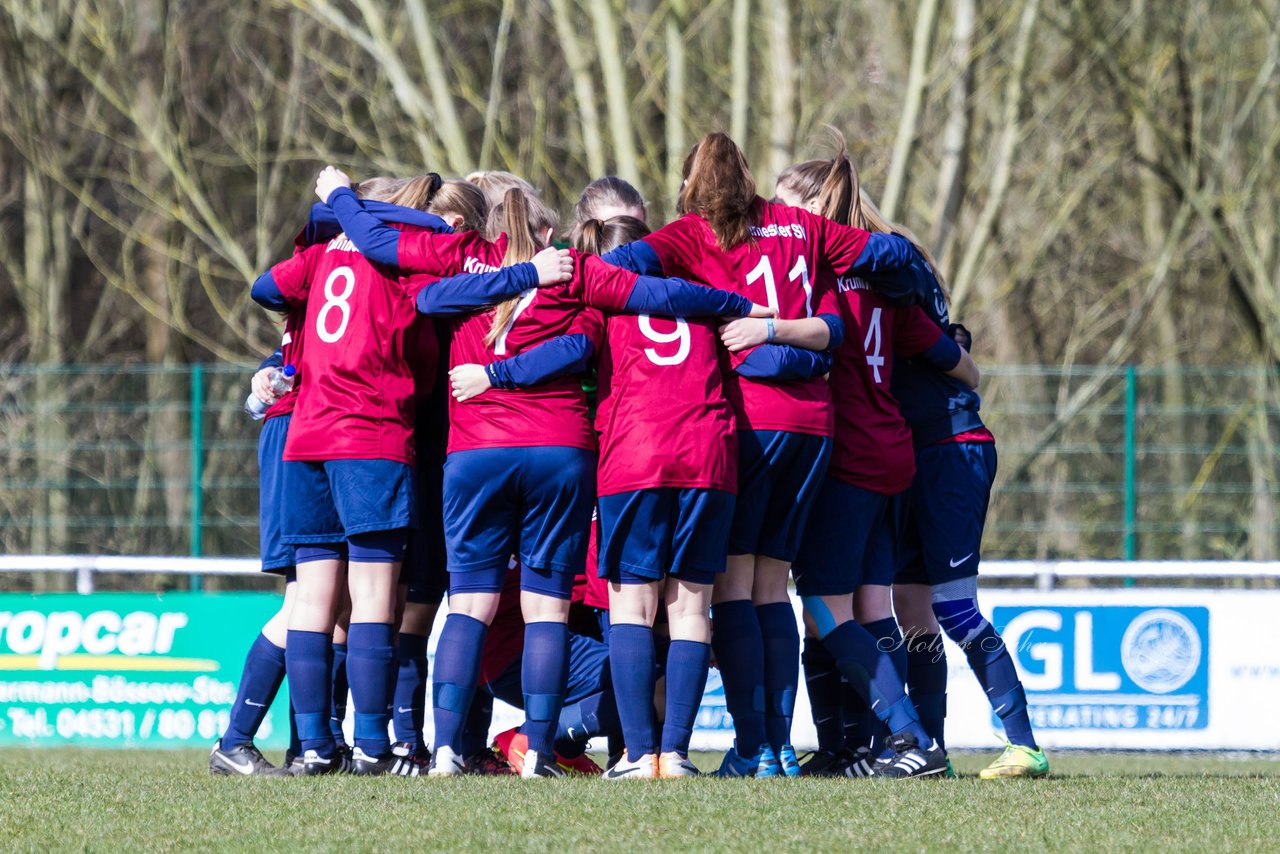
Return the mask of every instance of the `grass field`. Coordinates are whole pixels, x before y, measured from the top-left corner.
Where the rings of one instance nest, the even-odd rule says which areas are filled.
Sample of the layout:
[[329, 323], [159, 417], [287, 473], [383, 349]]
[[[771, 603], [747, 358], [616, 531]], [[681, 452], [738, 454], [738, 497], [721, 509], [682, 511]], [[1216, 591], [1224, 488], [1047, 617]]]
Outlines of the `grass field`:
[[[247, 779], [211, 778], [199, 752], [0, 750], [0, 849], [7, 851], [265, 850], [422, 851], [440, 850], [611, 851], [902, 850], [1275, 850], [1280, 843], [1280, 761], [1264, 758], [1238, 760], [1208, 756], [1056, 754], [1051, 779], [984, 783], [975, 776], [989, 755], [955, 755], [959, 779], [892, 782], [812, 780], [752, 781], [714, 779], [607, 783], [601, 780], [525, 781], [507, 778], [407, 779]], [[719, 758], [702, 754], [695, 758], [704, 769]]]

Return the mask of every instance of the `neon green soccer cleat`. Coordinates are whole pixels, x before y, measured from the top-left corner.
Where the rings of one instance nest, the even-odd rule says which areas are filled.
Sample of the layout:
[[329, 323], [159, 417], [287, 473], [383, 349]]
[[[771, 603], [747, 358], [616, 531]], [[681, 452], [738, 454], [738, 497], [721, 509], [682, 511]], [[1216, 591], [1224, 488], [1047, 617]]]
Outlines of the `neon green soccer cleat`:
[[1041, 777], [1047, 775], [1049, 771], [1048, 759], [1042, 749], [1033, 749], [1025, 746], [1009, 744], [1001, 755], [992, 763], [980, 772], [980, 778], [986, 780], [1019, 777]]

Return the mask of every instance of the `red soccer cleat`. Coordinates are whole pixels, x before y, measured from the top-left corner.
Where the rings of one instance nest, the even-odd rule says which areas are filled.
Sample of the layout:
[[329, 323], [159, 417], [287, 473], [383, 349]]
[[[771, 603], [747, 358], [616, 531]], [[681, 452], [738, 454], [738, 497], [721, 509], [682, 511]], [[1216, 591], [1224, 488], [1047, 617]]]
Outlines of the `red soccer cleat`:
[[557, 763], [562, 769], [571, 774], [589, 776], [598, 776], [603, 773], [603, 769], [584, 753], [574, 758], [567, 758], [557, 753], [556, 758]]
[[512, 728], [497, 735], [494, 739], [493, 745], [494, 749], [507, 763], [516, 774], [520, 774], [523, 769], [525, 755], [528, 750], [528, 740], [526, 736], [520, 733], [518, 728]]

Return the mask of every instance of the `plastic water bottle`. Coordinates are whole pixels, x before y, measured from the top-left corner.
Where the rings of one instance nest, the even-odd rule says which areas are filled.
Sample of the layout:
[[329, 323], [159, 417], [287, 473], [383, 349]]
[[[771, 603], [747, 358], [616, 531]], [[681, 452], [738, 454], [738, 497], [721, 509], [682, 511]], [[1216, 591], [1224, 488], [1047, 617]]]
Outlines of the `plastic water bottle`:
[[[277, 400], [292, 390], [297, 368], [291, 364], [280, 368], [273, 369], [269, 376], [269, 385], [276, 394]], [[262, 420], [274, 402], [263, 401], [251, 392], [245, 402], [244, 411], [255, 420]]]

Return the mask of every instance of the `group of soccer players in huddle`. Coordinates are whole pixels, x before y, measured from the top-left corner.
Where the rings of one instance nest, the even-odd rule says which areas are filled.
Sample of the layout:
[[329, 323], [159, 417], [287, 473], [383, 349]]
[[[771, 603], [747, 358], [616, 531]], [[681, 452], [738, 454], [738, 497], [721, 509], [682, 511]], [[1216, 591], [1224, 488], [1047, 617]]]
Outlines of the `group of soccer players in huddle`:
[[[1047, 774], [1012, 658], [975, 599], [980, 543], [996, 461], [994, 438], [981, 421], [969, 331], [949, 321], [946, 292], [933, 261], [908, 230], [887, 221], [864, 194], [841, 138], [834, 158], [794, 164], [779, 177], [773, 201], [761, 199], [741, 149], [726, 135], [713, 132], [685, 160], [676, 220], [651, 232], [641, 194], [616, 176], [592, 182], [577, 205], [568, 250], [552, 244], [557, 219], [528, 182], [508, 173], [371, 179], [356, 186], [333, 166], [320, 172], [312, 214], [289, 257], [254, 281], [253, 299], [284, 317], [283, 345], [253, 377], [253, 393], [270, 406], [259, 443], [263, 569], [288, 578], [283, 604], [251, 647], [228, 729], [211, 751], [210, 770], [225, 774], [517, 774], [528, 778], [592, 772], [613, 780], [695, 776], [688, 748], [710, 665], [719, 669], [736, 736], [718, 774], [747, 777], [808, 775], [901, 778], [952, 774], [943, 743], [947, 667], [940, 632], [959, 645], [1003, 724], [1008, 745], [983, 778]], [[293, 741], [282, 768], [271, 766], [252, 740], [287, 670]], [[820, 746], [803, 764], [791, 744], [792, 716], [802, 665]], [[424, 745], [428, 636], [446, 590], [449, 606], [430, 673], [433, 750]], [[524, 709], [524, 724], [487, 744], [494, 698]], [[604, 771], [584, 754], [591, 738], [607, 737], [610, 756]], [[277, 366], [293, 365], [294, 386], [282, 395], [269, 381]], [[787, 588], [792, 578], [804, 607], [803, 644]], [[354, 743], [342, 732], [350, 695]]]

